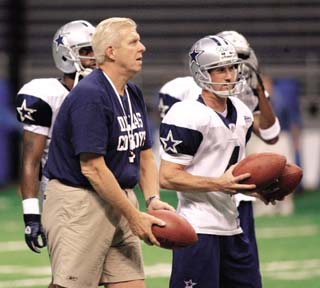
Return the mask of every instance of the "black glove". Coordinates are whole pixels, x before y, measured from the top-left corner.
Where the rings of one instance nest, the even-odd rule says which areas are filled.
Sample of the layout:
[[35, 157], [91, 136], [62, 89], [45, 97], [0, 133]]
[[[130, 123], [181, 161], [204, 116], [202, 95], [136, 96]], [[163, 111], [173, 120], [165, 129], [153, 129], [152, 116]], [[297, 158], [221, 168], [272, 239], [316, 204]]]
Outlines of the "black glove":
[[[25, 230], [25, 241], [29, 248], [33, 251], [40, 254], [40, 250], [37, 248], [42, 248], [46, 246], [47, 242], [45, 234], [41, 223], [41, 216], [38, 214], [24, 214]], [[40, 235], [42, 242], [42, 244], [39, 243], [38, 238]]]
[[275, 180], [275, 181], [259, 191], [257, 192], [268, 202], [273, 202], [276, 200], [283, 200], [283, 197], [285, 196], [282, 196], [281, 189], [279, 186], [279, 179]]

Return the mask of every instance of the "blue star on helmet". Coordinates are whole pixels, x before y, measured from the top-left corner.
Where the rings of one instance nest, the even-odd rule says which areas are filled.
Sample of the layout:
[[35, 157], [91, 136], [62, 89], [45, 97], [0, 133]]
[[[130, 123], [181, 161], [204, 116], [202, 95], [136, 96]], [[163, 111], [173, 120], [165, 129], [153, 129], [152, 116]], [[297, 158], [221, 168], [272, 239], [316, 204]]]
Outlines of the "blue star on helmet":
[[64, 45], [63, 40], [63, 36], [59, 34], [57, 38], [55, 40], [57, 46], [62, 45], [63, 46]]
[[36, 109], [32, 109], [27, 107], [26, 101], [25, 98], [21, 106], [16, 108], [19, 115], [22, 123], [25, 119], [29, 119], [31, 121], [35, 121], [31, 114], [37, 111]]
[[166, 138], [162, 137], [160, 137], [160, 140], [163, 145], [164, 151], [168, 152], [169, 151], [174, 152], [172, 153], [178, 154], [177, 148], [175, 147], [184, 141], [179, 140], [175, 140], [173, 137], [172, 132], [170, 129]]
[[195, 62], [198, 66], [199, 65], [198, 61], [198, 57], [205, 51], [203, 50], [197, 50], [195, 47], [194, 50], [190, 53], [189, 54], [189, 55], [191, 59], [191, 63]]

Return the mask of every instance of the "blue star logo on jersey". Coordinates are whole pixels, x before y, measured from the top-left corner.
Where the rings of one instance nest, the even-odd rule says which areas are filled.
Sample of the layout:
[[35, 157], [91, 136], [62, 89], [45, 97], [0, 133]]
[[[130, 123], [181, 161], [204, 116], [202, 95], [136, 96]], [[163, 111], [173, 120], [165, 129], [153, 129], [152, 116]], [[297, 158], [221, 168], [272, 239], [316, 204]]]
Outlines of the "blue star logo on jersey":
[[185, 285], [186, 285], [185, 288], [191, 288], [197, 285], [197, 283], [195, 283], [191, 280], [193, 279], [191, 279], [187, 281], [184, 281]]
[[173, 137], [172, 132], [170, 129], [166, 138], [160, 137], [160, 140], [163, 145], [163, 147], [166, 152], [169, 151], [174, 152], [172, 153], [178, 154], [177, 148], [175, 147], [184, 141], [179, 140], [175, 140]]
[[64, 45], [63, 40], [63, 36], [62, 35], [58, 35], [58, 36], [55, 40], [57, 46], [62, 45], [63, 46]]
[[198, 57], [205, 51], [203, 50], [197, 50], [195, 47], [194, 50], [190, 53], [189, 54], [192, 63], [194, 62], [198, 65], [199, 65], [198, 61]]
[[32, 109], [27, 107], [26, 100], [25, 98], [20, 107], [17, 107], [17, 111], [19, 114], [22, 123], [25, 119], [29, 119], [31, 121], [35, 121], [31, 114], [37, 111], [36, 109]]

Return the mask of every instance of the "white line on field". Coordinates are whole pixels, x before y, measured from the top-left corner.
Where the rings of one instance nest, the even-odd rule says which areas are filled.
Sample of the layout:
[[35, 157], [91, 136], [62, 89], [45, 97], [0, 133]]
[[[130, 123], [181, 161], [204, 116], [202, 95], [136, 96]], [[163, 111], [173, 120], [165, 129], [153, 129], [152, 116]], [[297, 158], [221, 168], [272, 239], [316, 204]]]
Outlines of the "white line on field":
[[23, 241], [13, 241], [9, 242], [0, 242], [0, 252], [18, 251], [25, 250], [29, 249], [25, 242]]
[[46, 285], [46, 286], [50, 283], [51, 279], [52, 278], [40, 278], [38, 279], [28, 279], [14, 280], [4, 281], [0, 281], [0, 288], [4, 288], [23, 287], [32, 287], [42, 285]]
[[293, 237], [291, 236], [298, 237], [311, 236], [315, 235], [319, 233], [319, 229], [318, 226], [314, 225], [306, 225], [308, 226], [287, 227], [282, 227], [264, 228], [260, 228], [256, 229], [257, 238], [263, 239], [274, 238], [278, 238]]

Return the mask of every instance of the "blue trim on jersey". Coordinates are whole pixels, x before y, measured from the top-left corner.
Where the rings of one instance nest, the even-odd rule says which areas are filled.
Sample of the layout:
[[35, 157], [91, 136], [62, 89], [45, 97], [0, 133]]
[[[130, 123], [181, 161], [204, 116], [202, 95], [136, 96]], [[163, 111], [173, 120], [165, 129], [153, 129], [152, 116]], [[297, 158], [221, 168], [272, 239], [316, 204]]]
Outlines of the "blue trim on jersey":
[[165, 152], [172, 155], [178, 154], [182, 154], [194, 156], [196, 153], [203, 139], [203, 134], [199, 131], [195, 130], [174, 125], [165, 123], [161, 123], [160, 128], [160, 141]]
[[253, 129], [253, 123], [249, 128], [246, 134], [246, 144], [247, 144], [251, 137]]
[[164, 93], [159, 93], [158, 95], [159, 99], [159, 103], [158, 105], [161, 118], [163, 119], [164, 117], [174, 104], [178, 102], [181, 102], [181, 100], [174, 97], [168, 94]]
[[16, 116], [18, 121], [27, 124], [42, 126], [47, 127], [51, 127], [52, 119], [52, 110], [49, 104], [43, 100], [37, 97], [31, 95], [23, 94], [18, 94], [16, 100]]
[[[237, 111], [232, 102], [228, 97], [227, 100], [227, 116], [225, 117], [219, 113], [215, 111], [214, 111], [221, 119], [227, 128], [230, 129], [230, 124], [236, 124], [237, 118]], [[206, 105], [206, 104], [201, 96], [201, 94], [197, 100], [198, 101], [203, 104]]]
[[132, 83], [127, 84], [133, 111], [133, 134], [135, 159], [134, 163], [129, 163], [129, 147], [128, 122], [131, 123], [129, 110], [125, 116], [118, 99], [111, 85], [100, 69], [96, 69], [79, 83], [67, 96], [61, 107], [54, 126], [52, 140], [50, 145], [48, 161], [44, 173], [49, 179], [57, 179], [64, 183], [71, 185], [86, 187], [91, 187], [87, 178], [81, 173], [80, 164], [80, 153], [92, 153], [104, 156], [105, 162], [116, 178], [122, 188], [133, 188], [138, 182], [140, 175], [140, 152], [152, 147], [152, 138], [150, 134], [146, 108], [141, 91]]

